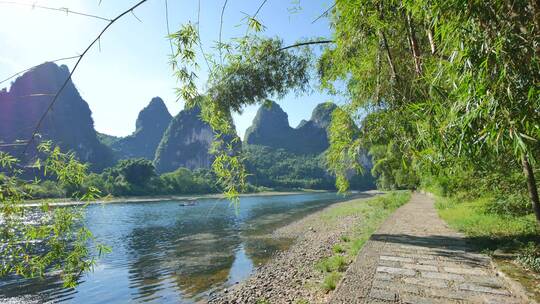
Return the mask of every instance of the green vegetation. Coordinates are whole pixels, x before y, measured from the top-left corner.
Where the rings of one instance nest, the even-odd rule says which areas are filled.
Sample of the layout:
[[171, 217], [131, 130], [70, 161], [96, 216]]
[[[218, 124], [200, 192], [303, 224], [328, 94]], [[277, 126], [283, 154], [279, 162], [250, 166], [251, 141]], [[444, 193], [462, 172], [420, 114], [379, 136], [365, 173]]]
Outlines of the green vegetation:
[[[2, 261], [0, 268], [0, 278], [13, 275], [18, 275], [24, 277], [32, 277], [43, 276], [45, 272], [53, 270], [61, 270], [61, 274], [65, 287], [71, 287], [75, 285], [82, 272], [90, 270], [94, 264], [94, 259], [90, 257], [88, 243], [93, 241], [91, 232], [79, 224], [83, 216], [84, 207], [50, 208], [48, 204], [43, 203], [38, 210], [31, 212], [22, 206], [22, 202], [31, 197], [35, 184], [28, 183], [20, 178], [21, 173], [19, 160], [7, 154], [0, 151], [0, 217], [2, 221], [0, 228], [0, 254]], [[58, 147], [52, 148], [48, 142], [40, 145], [38, 149], [43, 158], [35, 161], [33, 168], [54, 179], [65, 188], [74, 189], [80, 187], [87, 172], [88, 166], [77, 161], [73, 153], [68, 154], [62, 153]], [[97, 189], [91, 187], [85, 192], [74, 192], [73, 196], [83, 200], [93, 199], [98, 193]], [[97, 248], [99, 255], [109, 249], [97, 243]], [[41, 215], [28, 224], [29, 217], [33, 213]]]
[[360, 250], [368, 239], [391, 213], [410, 199], [410, 192], [406, 191], [399, 191], [397, 192], [391, 192], [387, 194], [366, 200], [362, 199], [354, 200], [343, 203], [329, 210], [321, 215], [322, 220], [328, 222], [342, 221], [344, 218], [351, 217], [355, 218], [354, 222], [355, 224], [350, 235], [342, 235], [340, 238], [340, 243], [334, 244], [333, 249], [334, 255], [323, 259], [316, 264], [316, 269], [326, 274], [322, 286], [324, 290], [331, 290], [335, 289], [342, 275], [346, 270], [349, 264], [353, 261]]
[[[173, 172], [163, 174], [159, 176], [156, 173], [152, 162], [144, 159], [130, 159], [126, 160], [121, 160], [116, 166], [106, 169], [103, 173], [99, 174], [92, 173], [82, 177], [82, 181], [78, 186], [60, 184], [51, 180], [47, 180], [31, 185], [32, 191], [31, 199], [47, 198], [72, 197], [74, 194], [91, 189], [98, 191], [100, 196], [139, 196], [162, 195], [199, 194], [218, 193], [220, 189], [213, 174], [209, 170], [199, 169], [192, 171], [185, 168], [180, 168]], [[255, 191], [254, 186], [249, 189]]]
[[332, 272], [325, 277], [323, 281], [323, 286], [324, 290], [328, 291], [333, 290], [336, 288], [342, 276], [342, 273]]
[[[325, 160], [324, 155], [299, 155], [287, 152], [281, 149], [273, 149], [268, 147], [253, 145], [244, 145], [243, 150], [244, 161], [248, 174], [249, 172], [248, 180], [251, 184], [276, 189], [295, 189], [293, 188], [335, 190], [335, 178], [327, 172], [325, 165]], [[364, 190], [374, 188], [372, 176], [368, 175], [356, 175], [351, 177], [351, 188], [357, 190]]]
[[540, 283], [540, 229], [533, 214], [529, 212], [524, 213], [520, 210], [512, 212], [508, 209], [500, 210], [500, 205], [513, 205], [511, 201], [506, 204], [502, 203], [499, 198], [485, 196], [475, 198], [467, 197], [463, 195], [455, 195], [451, 198], [438, 196], [436, 200], [436, 205], [439, 211], [439, 215], [454, 229], [464, 232], [478, 250], [495, 256], [495, 260], [504, 272], [521, 283], [536, 299], [540, 299], [540, 291], [538, 287]]
[[493, 198], [486, 197], [471, 199], [445, 198], [437, 197], [437, 206], [441, 218], [448, 222], [450, 226], [457, 230], [464, 232], [467, 236], [473, 240], [473, 244], [483, 251], [493, 252], [497, 249], [516, 254], [517, 261], [532, 270], [538, 271], [538, 264], [540, 237], [540, 227], [537, 226], [535, 218], [533, 214], [528, 214], [524, 215], [507, 213], [503, 214], [499, 213], [493, 211], [492, 205], [497, 204]]

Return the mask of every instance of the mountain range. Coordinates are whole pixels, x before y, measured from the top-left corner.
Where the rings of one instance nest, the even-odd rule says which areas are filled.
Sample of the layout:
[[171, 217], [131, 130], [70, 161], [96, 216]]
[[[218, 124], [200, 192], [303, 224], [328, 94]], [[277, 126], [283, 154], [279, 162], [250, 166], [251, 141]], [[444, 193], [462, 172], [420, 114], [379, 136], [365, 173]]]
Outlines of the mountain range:
[[47, 112], [38, 130], [39, 134], [26, 150], [23, 156], [24, 146], [16, 144], [29, 140], [56, 93], [69, 76], [69, 71], [66, 65], [59, 66], [53, 63], [44, 63], [18, 77], [11, 85], [9, 91], [3, 88], [0, 92], [0, 145], [1, 149], [19, 157], [24, 162], [30, 162], [37, 156], [36, 145], [44, 140], [51, 140], [65, 151], [69, 150], [75, 152], [80, 160], [91, 164], [91, 170], [99, 171], [114, 164], [112, 150], [98, 140], [89, 106], [79, 93], [73, 82], [69, 80], [52, 108]]
[[[90, 163], [93, 170], [98, 171], [112, 165], [119, 159], [136, 158], [144, 158], [153, 161], [158, 172], [171, 172], [182, 166], [191, 169], [210, 167], [213, 158], [208, 151], [215, 135], [209, 125], [200, 119], [200, 109], [194, 108], [182, 111], [173, 118], [162, 99], [155, 96], [139, 114], [135, 124], [136, 128], [131, 135], [124, 137], [116, 137], [96, 132], [88, 104], [80, 95], [74, 84], [70, 80], [50, 112], [46, 115], [39, 131], [40, 135], [39, 140], [51, 140], [65, 151], [73, 151], [82, 161]], [[51, 63], [45, 63], [19, 76], [11, 85], [10, 89], [0, 90], [0, 145], [0, 149], [14, 152], [17, 148], [5, 148], [8, 144], [28, 139], [40, 118], [46, 110], [54, 94], [69, 75], [69, 68]], [[251, 127], [246, 130], [244, 145], [259, 145], [303, 155], [315, 155], [323, 152], [329, 147], [327, 131], [335, 105], [331, 103], [321, 103], [314, 109], [310, 120], [303, 120], [295, 129], [289, 125], [287, 113], [275, 102], [269, 101], [258, 110]]]

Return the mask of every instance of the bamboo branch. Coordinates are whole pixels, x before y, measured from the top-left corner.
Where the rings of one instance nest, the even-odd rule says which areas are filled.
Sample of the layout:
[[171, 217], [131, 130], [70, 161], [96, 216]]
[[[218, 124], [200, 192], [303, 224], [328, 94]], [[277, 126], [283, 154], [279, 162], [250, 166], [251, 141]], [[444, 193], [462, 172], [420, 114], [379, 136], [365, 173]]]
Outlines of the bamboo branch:
[[333, 4], [333, 5], [326, 10], [320, 15], [311, 22], [311, 24], [313, 24], [322, 18], [327, 16], [332, 9], [336, 7], [336, 3]]
[[[386, 56], [390, 67], [391, 73], [391, 78], [397, 82], [398, 80], [396, 68], [394, 64], [393, 59], [389, 45], [386, 36], [384, 29], [379, 29], [378, 31], [382, 41], [383, 45], [384, 48], [386, 52]], [[381, 21], [384, 21], [384, 13], [381, 7], [381, 3], [377, 4], [377, 8], [379, 12], [379, 17]]]
[[221, 11], [220, 23], [219, 36], [218, 48], [219, 50], [220, 60], [221, 64], [223, 64], [222, 49], [222, 34], [223, 24], [224, 14], [228, 1], [229, 0], [225, 0]]
[[78, 66], [84, 57], [91, 48], [99, 41], [102, 36], [108, 29], [112, 25], [117, 21], [127, 14], [131, 12], [138, 7], [149, 0], [141, 0], [136, 4], [109, 21], [109, 22], [102, 30], [97, 36], [86, 48], [81, 54], [76, 62], [69, 75], [60, 88], [55, 94], [53, 99], [45, 111], [40, 118], [33, 132], [31, 137], [28, 142], [23, 151], [23, 155], [26, 153], [28, 148], [35, 138], [40, 127], [47, 115], [53, 107], [58, 99], [59, 95], [64, 89], [72, 78], [72, 77]]
[[292, 48], [304, 46], [308, 45], [325, 44], [334, 43], [334, 41], [332, 40], [321, 40], [317, 41], [310, 41], [306, 42], [298, 43], [284, 47], [281, 48], [277, 51], [281, 51], [286, 50]]
[[436, 47], [433, 35], [433, 29], [431, 28], [427, 28], [426, 31], [430, 45], [431, 53], [433, 55], [437, 54], [436, 53]]
[[421, 56], [417, 41], [413, 22], [410, 14], [408, 13], [404, 13], [406, 21], [408, 36], [412, 54], [415, 65], [415, 70], [417, 75], [419, 76], [422, 74], [421, 57]]
[[385, 47], [386, 55], [390, 68], [391, 72], [391, 78], [397, 81], [397, 75], [396, 68], [394, 64], [392, 55], [387, 40], [384, 30], [379, 31], [383, 44], [384, 49]]
[[98, 19], [109, 22], [112, 20], [107, 18], [91, 14], [89, 14], [81, 12], [73, 11], [68, 8], [63, 7], [61, 8], [57, 8], [39, 5], [35, 4], [14, 2], [15, 1], [0, 1], [0, 4], [6, 4], [23, 6], [27, 6], [29, 7], [55, 11], [64, 12], [67, 14], [71, 14]]

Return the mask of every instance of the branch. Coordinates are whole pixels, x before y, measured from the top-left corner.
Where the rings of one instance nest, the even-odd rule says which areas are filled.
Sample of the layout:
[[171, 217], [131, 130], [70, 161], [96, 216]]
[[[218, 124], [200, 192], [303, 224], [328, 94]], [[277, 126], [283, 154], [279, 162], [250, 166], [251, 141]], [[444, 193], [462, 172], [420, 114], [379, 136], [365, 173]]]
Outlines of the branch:
[[174, 51], [172, 41], [170, 35], [169, 17], [168, 8], [168, 0], [165, 0], [165, 13], [167, 36], [169, 41], [171, 52], [171, 57], [175, 56], [174, 55]]
[[[268, 0], [263, 0], [254, 14], [248, 18], [252, 19], [255, 19], [261, 10]], [[249, 23], [249, 19], [248, 21], [245, 34], [244, 36], [247, 36], [249, 32], [250, 28]]]
[[255, 13], [252, 17], [252, 18], [256, 18], [258, 14], [262, 8], [266, 3], [269, 0], [264, 0], [260, 5]]
[[298, 43], [284, 47], [280, 48], [279, 51], [287, 50], [287, 49], [304, 46], [308, 45], [325, 44], [334, 43], [334, 41], [332, 40], [321, 40], [319, 41], [310, 41], [306, 42]]
[[[35, 65], [31, 67], [18, 72], [13, 74], [0, 82], [0, 84], [1, 84], [19, 75], [35, 68], [43, 64], [42, 62], [41, 64]], [[48, 62], [57, 62], [72, 59], [78, 58], [82, 55], [75, 55], [77, 56], [65, 57], [53, 60], [47, 61]]]
[[88, 17], [110, 22], [112, 20], [107, 18], [95, 15], [85, 13], [81, 12], [73, 11], [68, 8], [63, 7], [61, 8], [57, 8], [44, 6], [35, 4], [23, 3], [16, 2], [12, 1], [0, 1], [0, 4], [8, 4], [13, 5], [28, 6], [34, 8], [40, 8], [40, 9], [56, 11], [64, 12], [67, 14], [71, 13], [72, 14]]
[[311, 24], [313, 24], [322, 18], [327, 16], [330, 11], [334, 8], [336, 7], [336, 3], [333, 4], [333, 5], [326, 10], [324, 12], [311, 22]]
[[58, 99], [59, 95], [67, 85], [71, 79], [79, 64], [82, 60], [88, 51], [99, 41], [103, 34], [107, 31], [110, 26], [127, 14], [131, 12], [138, 7], [148, 0], [141, 0], [139, 2], [109, 21], [109, 22], [102, 30], [98, 35], [87, 47], [81, 54], [78, 59], [71, 71], [68, 77], [64, 82], [60, 88], [55, 94], [53, 99], [39, 120], [33, 132], [31, 137], [28, 142], [23, 151], [23, 155], [25, 154], [28, 148], [35, 138], [38, 131], [45, 118], [48, 113], [52, 108]]
[[200, 31], [200, 20], [201, 4], [201, 0], [198, 0], [197, 22], [197, 35], [199, 47], [202, 55], [208, 68], [210, 74], [212, 73], [212, 69], [210, 66], [209, 61], [203, 47]]
[[223, 63], [222, 50], [222, 36], [223, 20], [224, 14], [228, 1], [229, 0], [225, 0], [222, 8], [220, 20], [219, 39], [219, 51], [221, 64]]

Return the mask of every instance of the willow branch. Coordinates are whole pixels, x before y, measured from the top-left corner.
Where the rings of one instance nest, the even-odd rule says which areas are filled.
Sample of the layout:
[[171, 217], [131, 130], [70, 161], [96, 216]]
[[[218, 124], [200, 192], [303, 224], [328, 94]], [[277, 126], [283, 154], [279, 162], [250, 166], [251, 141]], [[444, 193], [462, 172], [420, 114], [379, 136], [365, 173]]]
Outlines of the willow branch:
[[84, 13], [83, 12], [73, 11], [68, 8], [57, 8], [39, 5], [35, 4], [14, 2], [15, 1], [0, 1], [0, 4], [5, 4], [14, 5], [25, 6], [29, 7], [42, 9], [47, 10], [63, 12], [67, 14], [71, 14], [98, 19], [109, 22], [112, 20], [107, 18], [96, 15]]
[[86, 48], [81, 54], [76, 62], [69, 75], [60, 88], [56, 93], [45, 111], [40, 118], [28, 142], [23, 151], [23, 155], [25, 154], [28, 148], [35, 138], [39, 129], [45, 118], [52, 108], [58, 99], [59, 95], [64, 89], [72, 78], [72, 77], [81, 61], [87, 53], [100, 39], [105, 32], [117, 21], [127, 14], [131, 12], [138, 7], [148, 0], [141, 0], [139, 2], [109, 21], [109, 22], [102, 30], [97, 36]]

